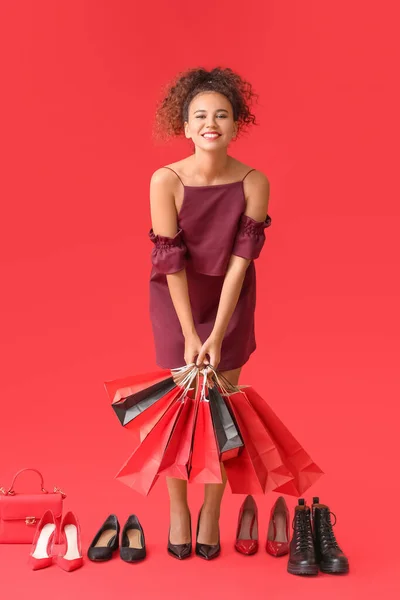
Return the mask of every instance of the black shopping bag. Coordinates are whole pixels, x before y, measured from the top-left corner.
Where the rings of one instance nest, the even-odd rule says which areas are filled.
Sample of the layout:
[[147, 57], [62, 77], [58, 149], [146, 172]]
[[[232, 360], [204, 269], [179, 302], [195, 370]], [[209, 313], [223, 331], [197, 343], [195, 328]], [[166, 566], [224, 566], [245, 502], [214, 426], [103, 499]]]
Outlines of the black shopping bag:
[[223, 461], [238, 456], [240, 450], [244, 445], [239, 429], [231, 414], [223, 397], [215, 385], [208, 389], [208, 393], [210, 405], [213, 424], [216, 437], [220, 453], [220, 459]]

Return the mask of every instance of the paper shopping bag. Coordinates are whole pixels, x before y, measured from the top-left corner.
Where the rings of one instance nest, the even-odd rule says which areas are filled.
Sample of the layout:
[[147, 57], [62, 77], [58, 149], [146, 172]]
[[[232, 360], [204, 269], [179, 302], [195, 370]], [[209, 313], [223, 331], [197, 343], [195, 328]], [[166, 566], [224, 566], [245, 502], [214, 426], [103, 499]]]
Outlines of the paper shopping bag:
[[265, 468], [265, 473], [266, 477], [262, 476], [264, 483], [264, 492], [275, 490], [278, 485], [281, 485], [291, 480], [291, 474], [285, 466], [281, 454], [268, 430], [250, 403], [246, 395], [242, 390], [228, 395], [227, 399], [233, 411], [245, 444], [248, 447], [251, 460], [257, 459], [255, 464], [256, 468], [259, 463], [258, 457]]
[[229, 485], [232, 493], [237, 494], [264, 494], [264, 481], [254, 464], [253, 460], [250, 456], [249, 450], [245, 445], [237, 457], [227, 460], [223, 464], [226, 472]]
[[244, 445], [237, 426], [227, 405], [217, 386], [208, 388], [208, 394], [213, 424], [220, 455], [220, 460], [223, 461], [238, 456], [240, 450]]
[[[249, 434], [239, 413], [231, 400], [231, 394], [225, 398], [233, 413], [241, 434], [244, 444], [244, 448], [239, 456], [223, 462], [225, 467], [230, 485], [233, 493], [253, 493], [246, 490], [248, 482], [252, 482], [252, 488], [258, 489], [254, 493], [265, 493], [268, 479], [268, 470], [260, 455], [260, 453], [253, 441], [253, 437]], [[240, 471], [236, 470], [237, 465], [241, 465], [247, 469], [247, 477], [242, 477]], [[240, 460], [243, 452], [245, 460]], [[255, 476], [256, 482], [253, 481]]]
[[[218, 448], [211, 416], [210, 403], [203, 396], [198, 405], [197, 415], [195, 424], [191, 457], [190, 461], [189, 482], [196, 483], [222, 483], [222, 476]], [[203, 375], [200, 379], [199, 389], [203, 384]]]
[[126, 426], [142, 412], [151, 406], [170, 391], [177, 387], [172, 377], [160, 377], [156, 378], [154, 373], [146, 375], [135, 376], [104, 383], [109, 396], [112, 400], [112, 408], [122, 425]]
[[187, 395], [183, 401], [183, 406], [175, 425], [162, 460], [159, 471], [159, 475], [188, 480], [188, 472], [194, 428], [196, 414], [194, 399]]
[[165, 449], [166, 448], [177, 419], [183, 407], [182, 402], [177, 401], [168, 409], [157, 423], [151, 430], [141, 444], [135, 450], [122, 467], [116, 476], [120, 481], [142, 494], [146, 495], [150, 492], [158, 477], [158, 473], [162, 460]]
[[265, 401], [251, 386], [245, 386], [243, 390], [251, 405], [263, 423], [274, 442], [281, 456], [282, 461], [289, 474], [291, 475], [290, 480], [283, 483], [275, 488], [276, 492], [293, 495], [297, 497], [303, 495], [306, 490], [316, 481], [320, 478], [323, 472], [316, 464], [309, 455]]
[[117, 402], [122, 399], [158, 384], [158, 383], [170, 378], [171, 378], [171, 371], [167, 369], [159, 369], [159, 370], [142, 374], [137, 374], [104, 382], [104, 385], [111, 402]]

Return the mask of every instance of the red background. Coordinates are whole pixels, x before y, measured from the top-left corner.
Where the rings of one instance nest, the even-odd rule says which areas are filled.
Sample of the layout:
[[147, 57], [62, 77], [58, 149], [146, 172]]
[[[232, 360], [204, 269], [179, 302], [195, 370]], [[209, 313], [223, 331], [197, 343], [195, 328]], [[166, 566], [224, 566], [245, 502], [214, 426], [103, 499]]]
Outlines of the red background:
[[[102, 566], [88, 562], [72, 575], [54, 568], [32, 573], [26, 565], [29, 546], [0, 546], [1, 592], [14, 598], [108, 598], [126, 594], [139, 598], [201, 598], [211, 593], [220, 598], [306, 597], [311, 598], [397, 597], [395, 580], [398, 479], [399, 319], [399, 225], [398, 164], [397, 21], [389, 3], [249, 0], [246, 4], [223, 1], [214, 4], [90, 0], [54, 1], [7, 0], [1, 4], [1, 253], [1, 385], [0, 485], [9, 485], [14, 472], [28, 465], [42, 470], [49, 488], [55, 484], [67, 491], [66, 507], [75, 511], [82, 524], [84, 549], [108, 513], [115, 512], [123, 525], [130, 512], [138, 513], [146, 533], [150, 558], [139, 566], [126, 565], [118, 558]], [[130, 438], [112, 414], [102, 383], [106, 380], [155, 368], [148, 302], [150, 259], [149, 177], [156, 168], [192, 153], [185, 140], [157, 147], [151, 138], [151, 126], [161, 87], [180, 70], [195, 66], [210, 68], [229, 65], [252, 83], [261, 97], [254, 109], [261, 125], [230, 147], [230, 154], [267, 174], [271, 183], [270, 213], [273, 220], [262, 256], [258, 259], [257, 350], [243, 370], [241, 382], [254, 384], [326, 473], [306, 496], [319, 495], [337, 515], [336, 535], [351, 561], [351, 575], [339, 578], [323, 575], [306, 580], [286, 574], [286, 559], [274, 559], [263, 551], [270, 508], [276, 496], [259, 497], [261, 550], [252, 559], [233, 552], [238, 509], [244, 497], [225, 494], [221, 522], [223, 555], [210, 565], [196, 558], [180, 563], [167, 557], [168, 505], [165, 486], [159, 482], [146, 500], [113, 478], [131, 450]], [[194, 520], [201, 503], [200, 487], [189, 490]], [[34, 489], [36, 480], [27, 474], [18, 489]], [[287, 497], [291, 509], [297, 500]]]

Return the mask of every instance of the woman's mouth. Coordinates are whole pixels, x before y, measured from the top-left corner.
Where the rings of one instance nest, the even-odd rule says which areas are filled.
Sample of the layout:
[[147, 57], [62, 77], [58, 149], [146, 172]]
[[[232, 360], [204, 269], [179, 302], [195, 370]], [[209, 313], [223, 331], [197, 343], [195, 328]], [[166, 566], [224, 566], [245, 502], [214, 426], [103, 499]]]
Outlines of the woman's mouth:
[[204, 133], [206, 134], [202, 134], [202, 138], [203, 137], [208, 140], [214, 140], [220, 137], [220, 134], [216, 133]]

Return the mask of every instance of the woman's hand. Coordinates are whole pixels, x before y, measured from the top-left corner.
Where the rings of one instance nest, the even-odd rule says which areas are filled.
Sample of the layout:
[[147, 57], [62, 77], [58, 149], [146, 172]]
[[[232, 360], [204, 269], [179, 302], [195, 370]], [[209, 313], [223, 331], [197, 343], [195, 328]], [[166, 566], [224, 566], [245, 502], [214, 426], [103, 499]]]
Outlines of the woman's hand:
[[[202, 347], [202, 343], [196, 331], [184, 337], [185, 341], [184, 358], [186, 365], [192, 364], [196, 364], [196, 359]], [[182, 378], [182, 373], [178, 374], [172, 374], [174, 382], [178, 384], [178, 380]]]
[[196, 359], [202, 347], [202, 343], [196, 331], [185, 338], [185, 344], [184, 359], [187, 365], [192, 363], [196, 363]]
[[[204, 363], [206, 365], [211, 364], [214, 369], [217, 369], [221, 359], [221, 353], [222, 339], [212, 334], [211, 334], [201, 347], [196, 363], [197, 367]], [[206, 353], [210, 357], [209, 361], [206, 357]]]

